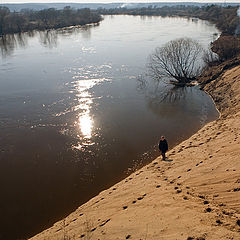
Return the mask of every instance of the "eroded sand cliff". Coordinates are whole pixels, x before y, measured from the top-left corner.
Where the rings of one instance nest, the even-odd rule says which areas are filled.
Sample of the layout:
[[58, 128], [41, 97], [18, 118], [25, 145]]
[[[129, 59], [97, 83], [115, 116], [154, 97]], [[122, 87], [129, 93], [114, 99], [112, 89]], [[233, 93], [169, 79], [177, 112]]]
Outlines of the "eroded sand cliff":
[[122, 239], [154, 239], [158, 240], [165, 239], [200, 239], [240, 239], [240, 66], [236, 64], [229, 66], [219, 65], [215, 70], [203, 77], [202, 82], [210, 82], [203, 87], [213, 98], [221, 114], [219, 119], [208, 124], [187, 140], [177, 146], [168, 153], [168, 161], [162, 161], [158, 158], [148, 165], [139, 170], [109, 189], [105, 190], [82, 206], [63, 220], [58, 222], [52, 227], [33, 237], [34, 240], [89, 239], [113, 240]]

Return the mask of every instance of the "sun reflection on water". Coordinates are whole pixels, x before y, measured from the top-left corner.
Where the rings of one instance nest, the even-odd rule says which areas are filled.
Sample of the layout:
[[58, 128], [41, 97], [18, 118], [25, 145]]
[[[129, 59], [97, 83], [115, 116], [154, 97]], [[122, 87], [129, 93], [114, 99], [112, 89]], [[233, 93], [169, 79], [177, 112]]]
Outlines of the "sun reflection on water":
[[75, 111], [80, 110], [80, 112], [77, 118], [79, 119], [74, 123], [77, 125], [85, 139], [90, 139], [92, 136], [92, 131], [94, 123], [92, 118], [90, 114], [90, 109], [93, 102], [92, 100], [92, 96], [88, 91], [89, 89], [93, 87], [96, 83], [95, 84], [96, 78], [94, 82], [94, 80], [79, 80], [77, 83], [78, 86], [76, 88], [78, 92], [79, 93], [75, 95], [78, 97], [78, 104], [74, 108]]
[[77, 122], [76, 120], [75, 124], [82, 134], [82, 138], [86, 140], [84, 144], [89, 143], [92, 136], [92, 132], [94, 124], [94, 122], [91, 116], [90, 109], [91, 111], [91, 106], [93, 102], [92, 99], [93, 98], [91, 94], [88, 90], [90, 89], [100, 81], [102, 80], [98, 79], [90, 79], [88, 80], [78, 80], [74, 82], [75, 88], [77, 90], [77, 94], [76, 95], [78, 99], [78, 104], [74, 107], [74, 111], [79, 111], [79, 113], [77, 117]]
[[92, 135], [93, 121], [89, 114], [88, 116], [86, 113], [86, 115], [80, 116], [79, 119], [79, 126], [81, 130], [81, 131], [85, 138], [91, 138]]
[[101, 77], [101, 73], [107, 68], [109, 68], [108, 64], [96, 67], [90, 66], [84, 69], [82, 68], [72, 68], [69, 72], [73, 73], [72, 77], [74, 81], [71, 82], [71, 91], [76, 95], [77, 104], [73, 107], [73, 111], [77, 113], [76, 120], [74, 124], [79, 133], [77, 135], [79, 139], [78, 144], [72, 147], [80, 150], [84, 146], [89, 145], [93, 145], [94, 143], [92, 139], [93, 135], [94, 127], [94, 120], [91, 114], [91, 110], [94, 98], [90, 90], [92, 88], [98, 84], [104, 81], [110, 80], [104, 77]]

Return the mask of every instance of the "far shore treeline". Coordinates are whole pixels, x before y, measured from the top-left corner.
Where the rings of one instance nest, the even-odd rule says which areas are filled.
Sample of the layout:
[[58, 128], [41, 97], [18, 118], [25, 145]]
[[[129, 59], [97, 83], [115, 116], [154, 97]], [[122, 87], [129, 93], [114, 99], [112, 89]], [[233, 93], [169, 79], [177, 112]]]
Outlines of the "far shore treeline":
[[37, 11], [29, 9], [23, 9], [17, 12], [11, 12], [10, 9], [4, 6], [0, 6], [0, 35], [11, 33], [18, 33], [27, 31], [38, 30], [62, 28], [63, 27], [79, 25], [83, 25], [91, 23], [99, 23], [102, 19], [101, 15], [111, 15], [122, 14], [146, 16], [160, 16], [164, 17], [168, 16], [191, 17], [207, 20], [215, 24], [218, 29], [222, 31], [222, 33], [231, 35], [240, 34], [240, 18], [237, 13], [239, 6], [231, 6], [231, 5], [223, 7], [219, 5], [212, 4], [212, 5], [197, 6], [191, 5], [185, 5], [167, 6], [157, 7], [151, 5], [147, 7], [137, 8], [114, 8], [110, 9], [104, 8], [100, 8], [96, 10], [90, 10], [89, 8], [75, 9], [67, 6], [60, 10], [54, 8], [50, 8]]
[[11, 12], [10, 9], [4, 6], [0, 6], [0, 35], [11, 33], [18, 33], [27, 31], [59, 28], [77, 25], [83, 25], [91, 23], [99, 23], [102, 19], [101, 15], [111, 15], [122, 14], [146, 16], [160, 16], [164, 17], [169, 16], [192, 17], [203, 19], [212, 22], [225, 34], [233, 35], [236, 34], [240, 34], [240, 18], [237, 13], [239, 6], [233, 6], [229, 5], [224, 7], [212, 4], [213, 5], [197, 6], [192, 5], [190, 6], [186, 5], [166, 6], [159, 7], [153, 6], [129, 9], [130, 8], [114, 8], [110, 9], [100, 8], [96, 10], [90, 10], [89, 8], [75, 9], [67, 6], [60, 10], [54, 8], [50, 8], [37, 11], [29, 9], [23, 9], [18, 12]]
[[215, 24], [217, 28], [225, 34], [234, 35], [235, 33], [240, 34], [240, 29], [237, 27], [240, 27], [240, 18], [237, 13], [240, 6], [231, 6], [231, 5], [223, 7], [219, 5], [215, 4], [200, 6], [189, 6], [185, 5], [169, 6], [164, 6], [160, 8], [157, 8], [150, 5], [149, 7], [132, 9], [123, 8], [107, 9], [99, 9], [98, 13], [105, 15], [127, 14], [129, 15], [152, 16], [160, 16], [165, 17], [174, 16], [185, 17], [198, 18], [203, 20], [207, 20]]
[[102, 19], [101, 15], [87, 8], [81, 9], [74, 9], [67, 6], [61, 10], [57, 10], [54, 8], [44, 9], [39, 11], [35, 11], [30, 9], [24, 9], [19, 12], [12, 12], [6, 7], [0, 7], [0, 36], [11, 33], [19, 33], [29, 31], [38, 30], [53, 29], [65, 27], [70, 26], [80, 25], [84, 25], [92, 23], [99, 23]]

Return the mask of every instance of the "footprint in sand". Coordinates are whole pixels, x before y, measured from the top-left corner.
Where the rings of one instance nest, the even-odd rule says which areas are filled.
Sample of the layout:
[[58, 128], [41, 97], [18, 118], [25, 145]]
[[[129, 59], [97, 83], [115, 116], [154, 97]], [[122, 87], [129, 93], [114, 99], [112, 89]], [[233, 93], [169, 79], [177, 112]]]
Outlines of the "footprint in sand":
[[222, 221], [218, 219], [217, 221], [216, 219], [216, 223], [220, 225], [220, 224], [224, 223]]
[[98, 226], [102, 227], [110, 221], [112, 219], [108, 219], [106, 220], [101, 224]]
[[[137, 198], [137, 200], [142, 200], [144, 198], [144, 194], [143, 196]], [[146, 196], [146, 195], [145, 194], [145, 196]]]
[[235, 188], [234, 187], [233, 192], [237, 192], [240, 191], [240, 188]]
[[95, 227], [91, 229], [90, 232], [94, 232], [97, 228]]
[[225, 211], [227, 210], [222, 210], [222, 213], [225, 215], [232, 216], [232, 213], [230, 212]]
[[209, 142], [212, 138], [211, 137], [207, 139], [206, 142]]
[[205, 240], [205, 238], [201, 237], [196, 237], [198, 238], [192, 237], [188, 237], [187, 240]]
[[[138, 199], [139, 201], [143, 199], [147, 194], [143, 194], [142, 196], [137, 198], [137, 200], [133, 200], [132, 203], [133, 204], [135, 204], [137, 201]], [[160, 188], [160, 185], [156, 185], [159, 186]]]
[[211, 212], [213, 210], [209, 207], [205, 209], [205, 212]]
[[194, 240], [194, 237], [188, 237], [187, 240]]

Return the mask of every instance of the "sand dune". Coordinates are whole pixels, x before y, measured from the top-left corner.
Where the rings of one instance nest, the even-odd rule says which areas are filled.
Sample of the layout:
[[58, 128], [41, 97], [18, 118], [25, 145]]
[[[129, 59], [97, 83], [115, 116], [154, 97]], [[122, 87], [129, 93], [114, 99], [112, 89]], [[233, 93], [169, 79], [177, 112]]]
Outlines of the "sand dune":
[[[78, 239], [99, 239], [103, 240], [132, 239], [144, 240], [149, 239], [163, 240], [168, 239], [196, 239], [200, 240], [207, 239], [211, 240], [218, 239], [240, 239], [240, 66], [230, 67], [223, 64], [214, 70], [219, 73], [217, 78], [204, 86], [205, 90], [212, 96], [221, 114], [219, 119], [208, 124], [190, 138], [168, 152], [168, 161], [163, 161], [159, 158], [131, 175], [111, 188], [104, 191], [83, 205], [63, 220], [58, 222], [53, 226], [32, 238], [33, 240]], [[210, 78], [216, 75], [213, 71], [201, 79], [206, 83]]]

